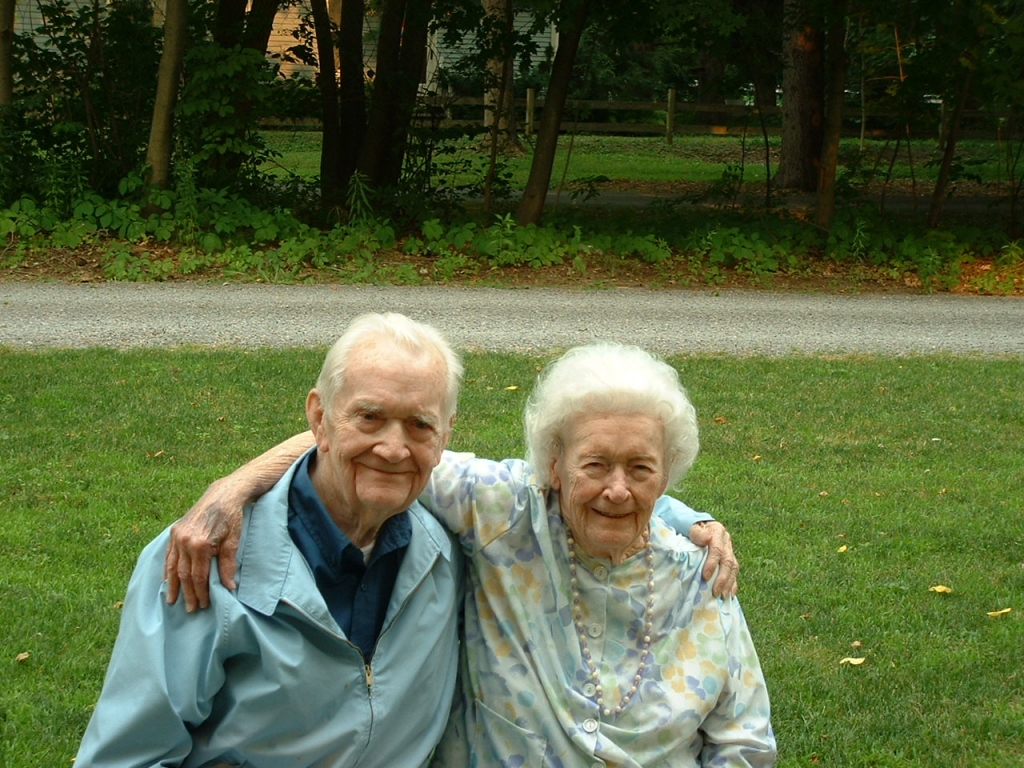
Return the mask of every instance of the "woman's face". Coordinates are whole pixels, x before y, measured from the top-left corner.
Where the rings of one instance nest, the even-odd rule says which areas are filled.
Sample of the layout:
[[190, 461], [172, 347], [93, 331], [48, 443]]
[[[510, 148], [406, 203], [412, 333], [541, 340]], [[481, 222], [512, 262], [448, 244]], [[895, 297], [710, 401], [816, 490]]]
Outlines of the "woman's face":
[[592, 556], [620, 562], [640, 545], [657, 499], [664, 493], [667, 485], [665, 462], [664, 430], [661, 420], [645, 414], [598, 413], [578, 416], [562, 434], [564, 449], [552, 462], [551, 487], [558, 492], [562, 516], [579, 547]]

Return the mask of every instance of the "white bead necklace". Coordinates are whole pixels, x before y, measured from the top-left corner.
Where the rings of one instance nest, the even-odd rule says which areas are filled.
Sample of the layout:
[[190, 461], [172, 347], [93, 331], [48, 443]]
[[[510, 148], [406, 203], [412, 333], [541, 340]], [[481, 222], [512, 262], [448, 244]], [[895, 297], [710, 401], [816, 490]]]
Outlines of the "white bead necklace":
[[618, 716], [630, 702], [638, 690], [646, 669], [650, 651], [653, 622], [654, 588], [653, 552], [648, 539], [649, 533], [645, 535], [645, 555], [647, 591], [643, 634], [639, 649], [639, 666], [630, 686], [621, 697], [619, 703], [614, 709], [605, 707], [603, 691], [597, 666], [588, 647], [583, 619], [577, 572], [577, 562], [574, 537], [567, 533], [572, 599], [572, 612], [584, 662], [587, 667], [588, 676], [594, 688], [594, 698], [604, 717]]

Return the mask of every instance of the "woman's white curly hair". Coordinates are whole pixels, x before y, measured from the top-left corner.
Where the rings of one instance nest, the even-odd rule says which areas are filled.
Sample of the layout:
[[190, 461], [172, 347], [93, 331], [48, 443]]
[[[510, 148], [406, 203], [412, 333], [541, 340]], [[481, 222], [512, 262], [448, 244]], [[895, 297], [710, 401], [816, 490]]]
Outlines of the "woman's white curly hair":
[[541, 374], [524, 410], [524, 422], [528, 462], [533, 466], [540, 487], [549, 487], [552, 461], [564, 450], [567, 431], [579, 415], [602, 413], [651, 415], [660, 420], [664, 428], [668, 487], [674, 487], [692, 466], [699, 449], [698, 425], [695, 411], [675, 369], [639, 347], [612, 343], [596, 343], [571, 349], [547, 367]]

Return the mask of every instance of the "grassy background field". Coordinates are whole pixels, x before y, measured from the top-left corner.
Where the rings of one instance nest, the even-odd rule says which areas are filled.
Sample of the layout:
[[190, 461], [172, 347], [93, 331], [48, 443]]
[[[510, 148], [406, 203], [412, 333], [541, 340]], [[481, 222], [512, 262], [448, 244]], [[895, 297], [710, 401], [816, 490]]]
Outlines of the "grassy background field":
[[[1019, 359], [991, 360], [939, 357], [744, 358], [674, 357], [701, 416], [703, 451], [679, 495], [729, 525], [742, 563], [741, 597], [769, 683], [782, 766], [917, 768], [1002, 768], [1024, 765], [1024, 482], [1024, 367]], [[320, 365], [323, 350], [241, 352], [225, 350], [0, 352], [0, 648], [0, 765], [15, 768], [69, 766], [98, 692], [117, 629], [120, 602], [136, 556], [146, 542], [183, 512], [213, 478], [303, 427], [303, 399]], [[520, 412], [541, 359], [471, 354], [453, 447], [491, 456], [521, 455]]]
[[[675, 137], [671, 145], [658, 136], [566, 135], [560, 138], [551, 180], [553, 189], [561, 183], [602, 176], [622, 182], [639, 183], [682, 182], [708, 183], [720, 180], [727, 171], [735, 173], [742, 167], [744, 182], [759, 183], [765, 180], [764, 146], [762, 137], [684, 135]], [[841, 145], [840, 168], [850, 169], [856, 167], [881, 179], [889, 172], [894, 180], [926, 184], [919, 194], [928, 194], [938, 171], [939, 150], [933, 137], [920, 137], [908, 150], [905, 141], [899, 148], [894, 141], [867, 139], [862, 146], [859, 139], [844, 139]], [[281, 156], [267, 167], [309, 178], [319, 175], [321, 137], [318, 131], [268, 131], [263, 134], [270, 148]], [[955, 181], [1006, 182], [1006, 171], [999, 163], [1000, 148], [995, 141], [966, 140], [959, 143]], [[526, 139], [521, 153], [508, 152], [499, 156], [510, 172], [512, 189], [520, 189], [525, 185], [532, 157], [532, 144]], [[436, 152], [436, 159], [445, 160], [487, 157], [476, 142], [466, 141], [449, 146], [462, 148], [459, 152]], [[772, 174], [777, 170], [780, 137], [770, 137]]]

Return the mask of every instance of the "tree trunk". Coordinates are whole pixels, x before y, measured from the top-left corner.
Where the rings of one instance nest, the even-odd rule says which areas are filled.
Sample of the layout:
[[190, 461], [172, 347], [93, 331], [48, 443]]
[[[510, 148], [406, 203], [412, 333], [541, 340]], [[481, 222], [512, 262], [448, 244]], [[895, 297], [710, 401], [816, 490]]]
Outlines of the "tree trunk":
[[397, 106], [399, 88], [402, 36], [408, 0], [383, 0], [380, 12], [380, 24], [377, 48], [377, 66], [364, 139], [358, 163], [358, 171], [366, 176], [370, 185], [377, 186], [382, 182], [384, 160], [390, 144], [394, 139], [390, 131], [392, 112]]
[[846, 0], [836, 0], [829, 12], [833, 14], [829, 20], [826, 35], [826, 55], [828, 62], [828, 80], [824, 130], [815, 216], [816, 224], [823, 229], [828, 229], [835, 211], [835, 193], [836, 175], [842, 126], [844, 93], [849, 60], [845, 46], [846, 28]]
[[328, 212], [343, 205], [345, 184], [340, 175], [341, 140], [338, 101], [338, 89], [334, 64], [334, 49], [330, 19], [326, 0], [310, 0], [317, 50], [318, 67], [316, 81], [321, 98], [322, 110], [322, 140], [320, 170], [321, 180], [321, 207]]
[[264, 55], [266, 54], [276, 15], [280, 5], [280, 0], [253, 0], [252, 5], [247, 17], [241, 42], [242, 46], [259, 52]]
[[822, 142], [824, 105], [823, 101], [823, 70], [821, 33], [818, 20], [811, 15], [810, 7], [812, 0], [785, 0], [785, 22], [789, 30], [784, 47], [782, 143], [776, 186], [811, 192], [817, 189]]
[[212, 33], [214, 41], [222, 47], [230, 49], [241, 43], [245, 22], [245, 11], [248, 0], [218, 0], [217, 4], [215, 21]]
[[393, 138], [380, 161], [379, 185], [383, 187], [396, 186], [399, 182], [408, 140], [408, 135], [415, 108], [420, 84], [423, 80], [426, 66], [427, 45], [429, 37], [429, 25], [432, 15], [432, 0], [421, 1], [408, 4], [400, 51], [398, 74], [394, 95], [395, 99], [387, 130]]
[[16, 0], [0, 0], [0, 108], [11, 105], [13, 101], [13, 39], [14, 19]]
[[969, 97], [975, 72], [975, 67], [973, 59], [968, 65], [961, 91], [950, 120], [948, 128], [945, 132], [945, 147], [931, 201], [927, 222], [930, 228], [938, 227], [947, 190], [952, 166], [956, 151], [956, 147], [959, 136], [962, 117]]
[[516, 220], [522, 225], [539, 223], [543, 210], [550, 181], [560, 129], [579, 43], [586, 23], [591, 0], [581, 0], [570, 18], [565, 22], [560, 30], [558, 48], [554, 58], [544, 105], [537, 133], [536, 146], [527, 183], [516, 212]]
[[173, 120], [181, 79], [188, 28], [188, 0], [166, 0], [166, 14], [164, 26], [163, 48], [158, 71], [157, 86], [146, 159], [149, 169], [146, 180], [148, 184], [163, 189], [169, 185], [171, 161], [173, 148]]
[[489, 21], [486, 28], [501, 31], [497, 40], [491, 41], [490, 47], [497, 53], [489, 59], [487, 65], [487, 76], [484, 94], [484, 126], [490, 129], [487, 140], [502, 150], [519, 147], [516, 126], [514, 91], [515, 48], [514, 43], [514, 13], [511, 0], [481, 0]]
[[366, 98], [363, 45], [363, 29], [365, 14], [365, 0], [342, 0], [340, 4], [339, 36], [340, 100], [340, 122], [339, 177], [342, 183], [347, 184], [356, 168], [364, 139], [366, 127]]
[[[700, 105], [709, 107], [724, 105], [724, 97], [722, 88], [727, 63], [707, 48], [699, 50], [698, 57], [700, 63], [696, 101]], [[700, 111], [696, 117], [696, 123], [703, 125], [722, 125], [728, 122], [728, 115], [720, 111]]]

